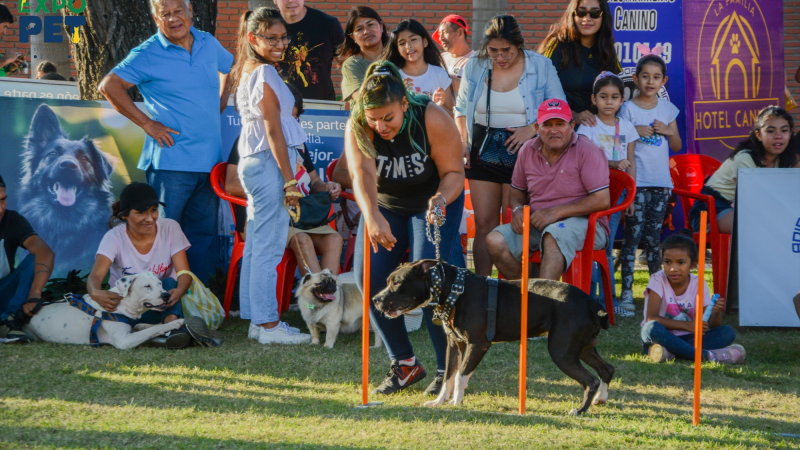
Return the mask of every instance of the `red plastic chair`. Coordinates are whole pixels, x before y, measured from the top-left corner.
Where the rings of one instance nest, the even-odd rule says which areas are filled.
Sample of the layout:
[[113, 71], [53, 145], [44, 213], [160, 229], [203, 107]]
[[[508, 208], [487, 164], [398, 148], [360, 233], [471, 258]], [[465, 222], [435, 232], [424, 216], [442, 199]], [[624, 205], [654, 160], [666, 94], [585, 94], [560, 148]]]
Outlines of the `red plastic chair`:
[[[277, 268], [278, 277], [276, 291], [276, 295], [278, 299], [278, 310], [279, 314], [288, 310], [291, 297], [291, 291], [297, 263], [294, 253], [291, 249], [286, 249], [282, 259]], [[226, 317], [228, 317], [235, 282], [238, 272], [238, 264], [242, 257], [245, 244], [238, 232], [234, 234], [234, 244], [228, 271], [226, 290], [223, 305]], [[213, 167], [210, 176], [212, 187], [218, 196], [229, 203], [234, 220], [236, 216], [234, 205], [247, 206], [247, 200], [227, 194], [225, 190], [225, 184], [227, 163], [219, 163]]]
[[[594, 250], [595, 230], [597, 221], [600, 217], [609, 216], [626, 209], [632, 204], [636, 193], [635, 181], [625, 172], [610, 168], [610, 204], [614, 206], [606, 210], [590, 214], [586, 237], [583, 249], [577, 252], [571, 264], [562, 275], [562, 280], [579, 288], [588, 294], [591, 288], [593, 262], [598, 262], [600, 269], [604, 293], [606, 311], [609, 316], [610, 325], [615, 325], [615, 320], [613, 308], [613, 302], [610, 285], [610, 273], [606, 249]], [[530, 262], [541, 264], [541, 252], [537, 251], [531, 253]], [[504, 216], [504, 221], [509, 224], [511, 220], [510, 207]], [[621, 204], [616, 205], [623, 191], [626, 191], [626, 198]]]
[[[708, 213], [709, 225], [707, 239], [712, 253], [712, 268], [714, 292], [725, 298], [726, 294], [731, 235], [719, 231], [714, 197], [700, 193], [706, 179], [712, 175], [721, 166], [721, 162], [709, 156], [696, 154], [673, 155], [670, 159], [670, 172], [674, 187], [673, 192], [680, 197], [681, 205], [684, 213], [685, 227], [689, 229], [689, 212], [695, 200], [704, 201], [708, 206]], [[695, 232], [694, 237], [695, 242], [699, 242], [699, 234]]]

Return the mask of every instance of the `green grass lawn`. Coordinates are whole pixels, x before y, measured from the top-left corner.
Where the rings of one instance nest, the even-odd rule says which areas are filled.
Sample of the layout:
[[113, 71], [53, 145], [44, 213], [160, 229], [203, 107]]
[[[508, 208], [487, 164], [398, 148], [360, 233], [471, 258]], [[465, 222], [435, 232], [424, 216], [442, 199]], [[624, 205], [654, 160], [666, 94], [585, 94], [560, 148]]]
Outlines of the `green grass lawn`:
[[[680, 361], [657, 365], [642, 356], [639, 333], [646, 273], [637, 272], [637, 317], [618, 320], [618, 326], [601, 333], [599, 351], [617, 369], [607, 405], [591, 408], [585, 419], [570, 418], [566, 412], [579, 405], [582, 393], [579, 385], [557, 369], [547, 355], [544, 341], [529, 341], [527, 415], [517, 416], [518, 343], [495, 344], [470, 381], [463, 406], [425, 409], [421, 392], [432, 376], [400, 395], [385, 398], [382, 406], [361, 411], [352, 408], [360, 403], [360, 336], [341, 336], [333, 351], [317, 346], [263, 346], [246, 339], [247, 322], [232, 318], [221, 327], [226, 343], [218, 349], [193, 348], [174, 351], [143, 347], [129, 351], [38, 343], [27, 345], [0, 345], [0, 449], [219, 449], [310, 448], [317, 449], [394, 448], [447, 448], [460, 449], [507, 448], [800, 448], [800, 431], [800, 334], [796, 331], [745, 331], [736, 340], [747, 348], [747, 363], [737, 366], [704, 364], [701, 426], [691, 426], [693, 363]], [[425, 329], [410, 334], [420, 359], [432, 373], [436, 361]], [[370, 381], [378, 385], [389, 365], [384, 349], [371, 350]], [[305, 328], [298, 313], [288, 313], [288, 322]], [[736, 327], [739, 318], [728, 315], [726, 322]]]

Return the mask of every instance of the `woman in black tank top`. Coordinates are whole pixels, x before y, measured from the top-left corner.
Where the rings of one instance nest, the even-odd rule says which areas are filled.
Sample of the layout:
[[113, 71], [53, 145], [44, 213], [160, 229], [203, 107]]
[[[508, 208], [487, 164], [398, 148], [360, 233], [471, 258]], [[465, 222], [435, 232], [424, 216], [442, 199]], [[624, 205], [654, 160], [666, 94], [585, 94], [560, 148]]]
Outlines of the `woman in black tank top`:
[[[356, 280], [363, 293], [363, 244], [367, 233], [373, 249], [370, 267], [370, 297], [385, 289], [387, 276], [397, 268], [408, 250], [409, 261], [436, 258], [435, 247], [426, 238], [426, 223], [433, 220], [432, 211], [438, 205], [446, 211], [446, 222], [440, 229], [442, 258], [448, 262], [463, 267], [463, 253], [451, 250], [460, 242], [458, 231], [463, 210], [464, 171], [458, 130], [449, 114], [425, 97], [414, 94], [407, 90], [396, 67], [388, 61], [378, 61], [369, 67], [359, 98], [353, 102], [345, 136], [345, 152], [354, 192], [362, 212], [366, 233], [358, 232], [355, 254]], [[371, 317], [386, 343], [393, 363], [385, 381], [376, 389], [376, 393], [389, 394], [400, 391], [424, 378], [427, 373], [415, 357], [403, 318], [390, 318], [376, 311], [372, 304]], [[432, 309], [424, 309], [423, 313], [437, 356], [437, 375], [425, 393], [436, 395], [441, 387], [446, 355], [446, 338], [443, 328], [431, 323]]]

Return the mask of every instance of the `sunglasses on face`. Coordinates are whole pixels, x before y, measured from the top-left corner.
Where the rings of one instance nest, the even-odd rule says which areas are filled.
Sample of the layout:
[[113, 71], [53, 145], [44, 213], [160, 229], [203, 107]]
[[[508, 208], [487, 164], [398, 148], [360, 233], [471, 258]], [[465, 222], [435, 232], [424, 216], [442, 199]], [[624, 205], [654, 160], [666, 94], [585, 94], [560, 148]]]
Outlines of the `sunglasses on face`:
[[580, 18], [584, 18], [588, 15], [593, 19], [597, 19], [601, 17], [603, 13], [600, 8], [596, 8], [588, 9], [584, 7], [580, 7], [575, 10], [575, 15]]

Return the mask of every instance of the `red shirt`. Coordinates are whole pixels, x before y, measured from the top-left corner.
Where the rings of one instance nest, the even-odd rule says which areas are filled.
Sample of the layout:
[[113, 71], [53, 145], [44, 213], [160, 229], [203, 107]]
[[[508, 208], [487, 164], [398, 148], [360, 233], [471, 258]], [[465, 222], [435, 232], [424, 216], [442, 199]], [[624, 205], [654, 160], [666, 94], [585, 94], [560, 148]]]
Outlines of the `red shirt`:
[[[572, 140], [552, 168], [541, 151], [543, 141], [538, 137], [525, 143], [520, 150], [512, 177], [512, 187], [528, 194], [529, 204], [532, 211], [559, 206], [576, 202], [592, 193], [609, 188], [609, 174], [608, 161], [603, 150], [588, 139], [573, 132]], [[609, 234], [608, 215], [597, 220]]]

